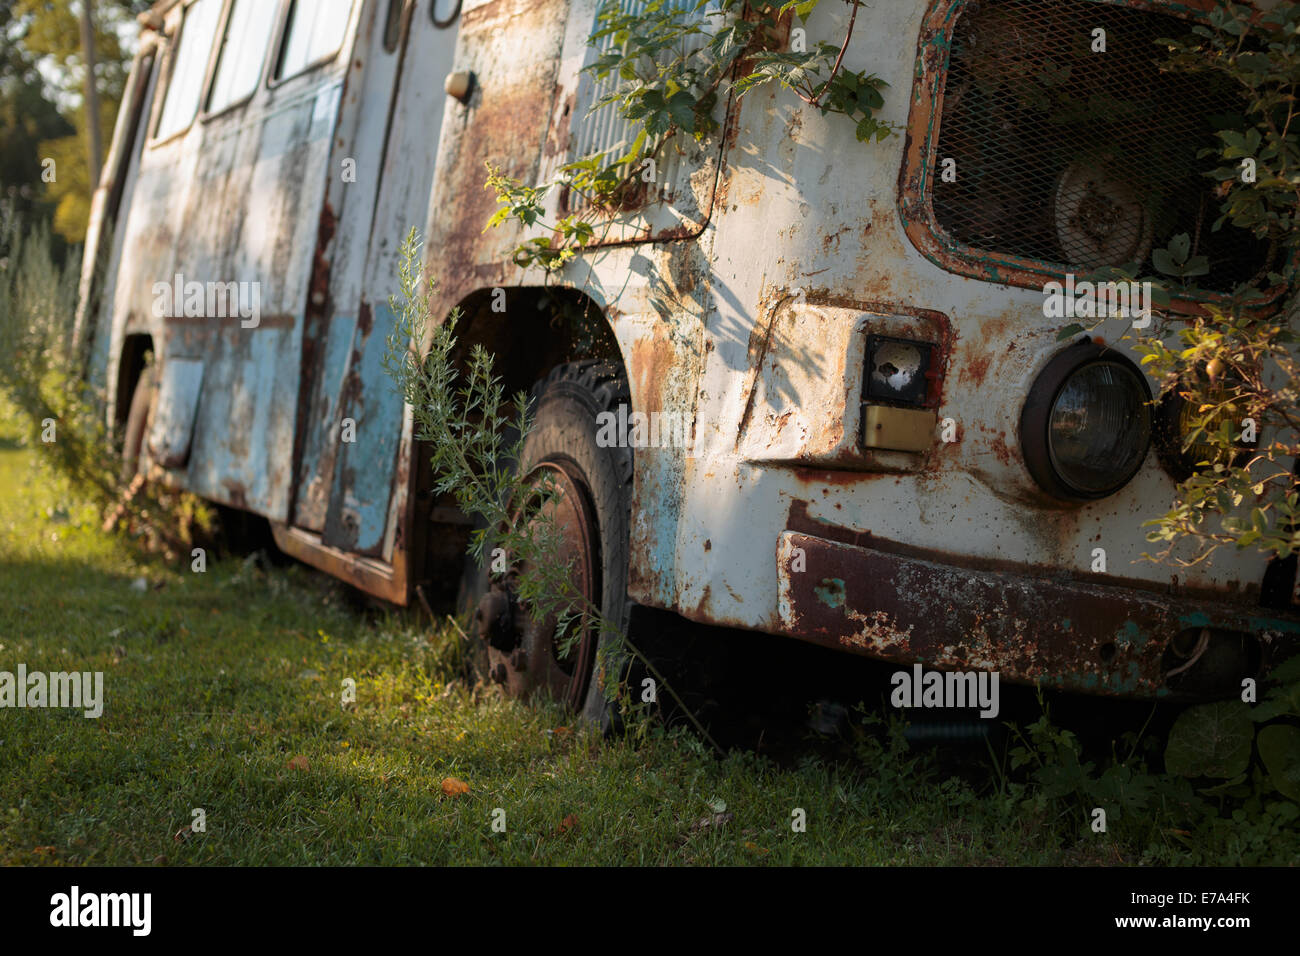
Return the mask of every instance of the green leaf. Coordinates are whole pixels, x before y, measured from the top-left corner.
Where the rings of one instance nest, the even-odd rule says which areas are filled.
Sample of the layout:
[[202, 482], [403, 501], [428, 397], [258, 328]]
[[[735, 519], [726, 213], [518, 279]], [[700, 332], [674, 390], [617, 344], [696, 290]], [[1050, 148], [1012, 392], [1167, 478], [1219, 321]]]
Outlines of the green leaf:
[[1166, 769], [1171, 773], [1187, 777], [1233, 778], [1244, 772], [1249, 764], [1254, 733], [1248, 706], [1239, 701], [1225, 701], [1191, 707], [1180, 715], [1170, 732], [1165, 752]]
[[1256, 52], [1243, 52], [1237, 56], [1237, 65], [1251, 73], [1267, 73], [1271, 66], [1271, 61], [1268, 55]]
[[1170, 241], [1168, 245], [1168, 250], [1174, 261], [1180, 265], [1186, 263], [1190, 250], [1190, 236], [1186, 233], [1181, 233], [1174, 236]]
[[806, 21], [809, 15], [818, 6], [819, 0], [788, 0], [778, 9], [778, 14], [782, 15], [793, 8], [800, 19]]
[[1151, 254], [1152, 262], [1156, 269], [1160, 272], [1167, 275], [1179, 275], [1179, 266], [1170, 254], [1168, 250], [1158, 248], [1152, 250]]
[[1300, 802], [1300, 728], [1282, 723], [1261, 728], [1258, 738], [1258, 748], [1261, 760], [1268, 772], [1270, 781], [1279, 792], [1293, 801]]
[[671, 96], [667, 102], [667, 108], [674, 122], [681, 128], [690, 133], [695, 131], [696, 116], [695, 112], [696, 100], [694, 96], [685, 90], [681, 90]]

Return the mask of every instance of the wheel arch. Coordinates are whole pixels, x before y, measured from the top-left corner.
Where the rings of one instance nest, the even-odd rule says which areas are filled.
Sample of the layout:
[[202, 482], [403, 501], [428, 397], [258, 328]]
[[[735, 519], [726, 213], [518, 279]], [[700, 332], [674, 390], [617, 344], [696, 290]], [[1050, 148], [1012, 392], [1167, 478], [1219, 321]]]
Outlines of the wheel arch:
[[626, 377], [627, 366], [607, 311], [584, 291], [568, 286], [518, 286], [479, 289], [462, 298], [453, 312], [458, 312], [456, 362], [463, 368], [474, 345], [480, 345], [494, 357], [494, 372], [502, 379], [507, 395], [528, 390], [559, 365], [588, 358], [604, 360]]
[[[482, 287], [463, 296], [442, 320], [455, 321], [456, 347], [453, 357], [459, 371], [466, 370], [473, 346], [482, 346], [493, 358], [494, 374], [501, 380], [506, 397], [528, 392], [555, 368], [584, 359], [596, 359], [605, 363], [626, 380], [628, 369], [607, 311], [588, 294], [571, 286]], [[438, 580], [447, 581], [449, 571], [464, 562], [469, 526], [458, 521], [454, 501], [432, 494], [426, 445], [415, 440], [412, 444], [411, 492], [414, 503], [410, 541], [411, 581], [439, 593]], [[455, 599], [455, 595], [440, 593], [444, 599]]]
[[126, 423], [135, 389], [148, 362], [149, 353], [153, 353], [156, 361], [157, 355], [152, 334], [146, 333], [132, 333], [124, 338], [118, 353], [116, 376], [116, 383], [114, 388], [113, 423], [115, 431], [120, 432]]

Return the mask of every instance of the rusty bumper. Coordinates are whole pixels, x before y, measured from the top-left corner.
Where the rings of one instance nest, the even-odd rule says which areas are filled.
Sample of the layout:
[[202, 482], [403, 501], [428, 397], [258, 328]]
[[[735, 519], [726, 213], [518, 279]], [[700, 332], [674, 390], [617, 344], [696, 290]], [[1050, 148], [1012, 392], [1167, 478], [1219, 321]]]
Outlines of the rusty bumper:
[[899, 663], [920, 662], [939, 669], [998, 671], [1003, 680], [1113, 696], [1162, 697], [1172, 694], [1170, 676], [1191, 658], [1190, 651], [1181, 658], [1171, 652], [1171, 641], [1209, 658], [1196, 635], [1237, 635], [1242, 642], [1257, 642], [1259, 653], [1249, 658], [1251, 667], [1261, 671], [1286, 648], [1295, 647], [1300, 621], [1278, 617], [1275, 612], [1176, 598], [1129, 588], [962, 568], [788, 531], [778, 538], [779, 616], [783, 630], [794, 637]]

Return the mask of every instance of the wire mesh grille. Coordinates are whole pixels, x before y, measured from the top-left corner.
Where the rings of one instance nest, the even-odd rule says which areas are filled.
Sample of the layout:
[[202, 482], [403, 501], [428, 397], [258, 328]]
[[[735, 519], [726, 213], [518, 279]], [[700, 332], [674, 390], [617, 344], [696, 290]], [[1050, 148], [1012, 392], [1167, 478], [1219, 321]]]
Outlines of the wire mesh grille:
[[[619, 148], [629, 148], [639, 133], [639, 124], [622, 117], [614, 106], [608, 106], [594, 113], [590, 112], [592, 105], [605, 95], [617, 89], [622, 81], [616, 73], [597, 81], [590, 73], [582, 72], [579, 79], [570, 148], [570, 161]], [[690, 161], [676, 149], [668, 149], [663, 154], [658, 177], [662, 187], [656, 191], [660, 199], [671, 203], [675, 197], [675, 190], [689, 174]], [[695, 13], [696, 0], [668, 0], [666, 8], [680, 12], [684, 16], [698, 16], [704, 18], [721, 8], [719, 2], [709, 2], [699, 13]], [[614, 47], [614, 37], [606, 35], [589, 48], [584, 61], [584, 68]], [[633, 13], [644, 9], [648, 4], [647, 0], [616, 0], [616, 4], [622, 13]], [[692, 36], [685, 39], [682, 45], [683, 52], [690, 53], [704, 46], [708, 38], [701, 36]], [[578, 196], [570, 196], [567, 205], [568, 211], [578, 211], [588, 204]], [[604, 26], [598, 11], [605, 6], [605, 0], [601, 0], [591, 32]]]
[[[1226, 292], [1268, 270], [1269, 246], [1226, 222], [1217, 233], [1211, 229], [1220, 214], [1215, 182], [1203, 173], [1218, 164], [1197, 154], [1216, 143], [1215, 130], [1243, 107], [1239, 95], [1223, 77], [1162, 72], [1158, 65], [1168, 54], [1155, 40], [1186, 35], [1192, 24], [1168, 14], [1089, 0], [984, 0], [967, 4], [955, 25], [935, 159], [932, 205], [936, 221], [955, 243], [995, 256], [1037, 260], [1078, 275], [1137, 261], [1142, 274], [1155, 274], [1150, 255], [1181, 232], [1191, 236], [1192, 255], [1206, 255], [1210, 272], [1191, 281], [1206, 291]], [[1104, 31], [1105, 52], [1094, 52], [1098, 29]]]

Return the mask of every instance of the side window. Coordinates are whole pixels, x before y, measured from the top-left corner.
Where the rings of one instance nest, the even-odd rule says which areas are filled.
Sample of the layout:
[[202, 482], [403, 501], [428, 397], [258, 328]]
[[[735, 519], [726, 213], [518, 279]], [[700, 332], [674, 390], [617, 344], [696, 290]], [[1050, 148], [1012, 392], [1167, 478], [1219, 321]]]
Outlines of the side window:
[[234, 0], [231, 15], [218, 59], [208, 110], [217, 112], [252, 95], [259, 83], [266, 50], [274, 27], [278, 5], [267, 0]]
[[166, 139], [188, 128], [197, 113], [208, 65], [223, 4], [221, 0], [196, 0], [185, 13], [173, 59], [161, 117], [155, 135], [157, 139]]
[[345, 35], [351, 10], [352, 0], [293, 0], [276, 75], [277, 80], [290, 77], [321, 61], [328, 59], [340, 49]]

